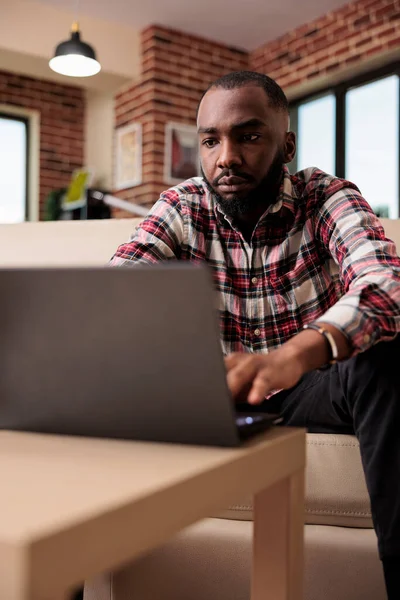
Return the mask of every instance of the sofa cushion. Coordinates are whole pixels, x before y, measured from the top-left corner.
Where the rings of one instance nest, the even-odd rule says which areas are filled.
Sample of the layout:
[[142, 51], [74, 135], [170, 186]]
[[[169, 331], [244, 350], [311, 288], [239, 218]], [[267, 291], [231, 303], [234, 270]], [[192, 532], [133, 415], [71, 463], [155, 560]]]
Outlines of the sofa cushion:
[[[111, 575], [101, 575], [85, 585], [85, 600], [249, 600], [252, 562], [252, 523], [217, 519], [207, 519], [187, 528], [167, 543]], [[304, 600], [385, 600], [386, 596], [382, 570], [377, 551], [377, 542], [374, 530], [308, 525], [305, 529], [305, 574]], [[265, 598], [273, 599], [266, 589]]]
[[[310, 524], [319, 524], [366, 528], [372, 528], [372, 523], [369, 499], [362, 467], [358, 442], [355, 437], [346, 435], [320, 434], [307, 434], [307, 450], [305, 523]], [[245, 498], [227, 509], [217, 514], [218, 517], [242, 520], [253, 520], [252, 503], [251, 498]]]

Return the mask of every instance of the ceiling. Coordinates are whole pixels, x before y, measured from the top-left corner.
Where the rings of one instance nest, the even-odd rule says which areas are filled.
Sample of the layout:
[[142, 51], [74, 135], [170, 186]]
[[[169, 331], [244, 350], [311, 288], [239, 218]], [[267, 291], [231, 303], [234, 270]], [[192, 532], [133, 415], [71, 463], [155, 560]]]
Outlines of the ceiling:
[[[80, 0], [79, 14], [124, 24], [139, 30], [153, 24], [163, 25], [251, 51], [266, 42], [276, 38], [291, 30], [347, 3], [342, 0], [237, 0], [233, 2], [229, 0], [153, 0], [149, 1], [137, 0]], [[40, 0], [45, 4], [68, 11], [73, 12], [78, 0]]]

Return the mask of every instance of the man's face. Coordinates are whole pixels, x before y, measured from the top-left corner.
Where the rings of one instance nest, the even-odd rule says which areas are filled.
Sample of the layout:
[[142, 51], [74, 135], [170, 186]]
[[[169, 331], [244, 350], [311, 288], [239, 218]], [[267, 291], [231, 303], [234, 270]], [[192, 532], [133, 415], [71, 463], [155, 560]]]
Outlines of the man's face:
[[288, 115], [282, 110], [277, 110], [271, 106], [264, 90], [257, 86], [250, 85], [231, 90], [211, 89], [204, 97], [200, 105], [198, 115], [198, 126], [202, 172], [207, 184], [227, 214], [238, 216], [257, 209], [260, 204], [264, 209], [275, 200], [282, 174], [282, 167], [285, 162], [290, 162], [294, 156], [295, 150], [294, 134], [288, 132]]

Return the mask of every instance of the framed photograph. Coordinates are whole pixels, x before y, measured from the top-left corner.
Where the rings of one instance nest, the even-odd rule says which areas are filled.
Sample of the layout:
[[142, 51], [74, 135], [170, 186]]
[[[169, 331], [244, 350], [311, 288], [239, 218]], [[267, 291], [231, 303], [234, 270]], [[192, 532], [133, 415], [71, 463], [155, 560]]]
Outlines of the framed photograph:
[[142, 181], [142, 127], [140, 123], [133, 123], [116, 130], [115, 149], [115, 177], [114, 186], [116, 190], [120, 190], [130, 188], [139, 185]]
[[180, 183], [186, 179], [200, 175], [200, 166], [197, 131], [196, 126], [179, 123], [170, 122], [166, 124], [165, 133], [164, 179], [166, 183], [173, 184]]

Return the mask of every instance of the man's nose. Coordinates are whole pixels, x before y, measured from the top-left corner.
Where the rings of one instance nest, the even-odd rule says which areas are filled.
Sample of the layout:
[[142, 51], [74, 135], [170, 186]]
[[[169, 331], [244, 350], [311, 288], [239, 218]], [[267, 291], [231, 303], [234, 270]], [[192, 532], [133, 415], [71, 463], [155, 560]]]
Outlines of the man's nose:
[[242, 162], [241, 154], [238, 145], [230, 141], [226, 141], [219, 144], [220, 151], [217, 164], [219, 168], [224, 169], [229, 169], [240, 166]]

